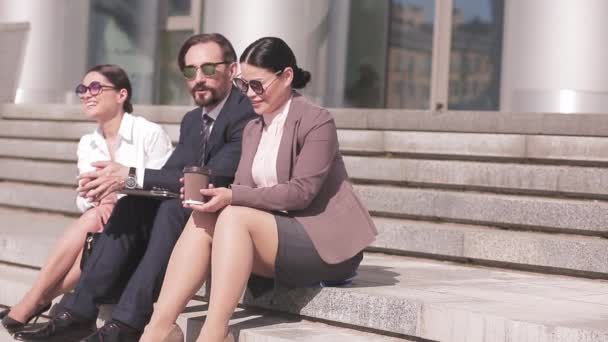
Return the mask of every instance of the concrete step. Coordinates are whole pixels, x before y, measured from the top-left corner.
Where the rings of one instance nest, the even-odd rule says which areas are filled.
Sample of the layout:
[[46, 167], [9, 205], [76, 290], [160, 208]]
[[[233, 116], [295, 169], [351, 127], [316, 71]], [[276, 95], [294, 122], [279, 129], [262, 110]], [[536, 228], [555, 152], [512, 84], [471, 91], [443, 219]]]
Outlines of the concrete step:
[[[479, 267], [462, 266], [451, 263], [366, 253], [358, 276], [351, 287], [339, 288], [309, 288], [289, 290], [282, 288], [254, 300], [247, 296], [245, 305], [271, 309], [275, 313], [282, 312], [301, 315], [303, 319], [313, 318], [347, 325], [361, 329], [369, 328], [388, 333], [401, 334], [436, 341], [462, 341], [575, 342], [608, 342], [608, 282], [494, 269]], [[1, 266], [0, 272], [3, 290], [12, 288], [9, 301], [21, 292], [8, 285], [20, 277]], [[187, 316], [187, 332], [196, 330], [200, 323]], [[283, 336], [283, 332], [274, 332]]]
[[[284, 317], [249, 309], [237, 308], [230, 322], [230, 331], [240, 342], [272, 342], [305, 341], [313, 342], [317, 341], [354, 342], [366, 342], [413, 341], [410, 339], [391, 337], [350, 329], [333, 326], [326, 324], [304, 320], [296, 316]], [[206, 317], [208, 306], [206, 302], [201, 300], [192, 300], [179, 318], [177, 322], [184, 334], [186, 342], [194, 342], [199, 334]]]
[[76, 187], [77, 182], [76, 177], [78, 174], [78, 169], [75, 163], [69, 162], [46, 161], [36, 160], [5, 158], [0, 158], [0, 179], [5, 180], [35, 183], [40, 183], [70, 186]]
[[373, 249], [391, 253], [415, 255], [441, 259], [451, 259], [466, 262], [510, 268], [532, 270], [543, 273], [555, 273], [596, 278], [608, 278], [608, 239], [599, 237], [507, 230], [484, 226], [477, 226], [449, 223], [433, 222], [375, 217], [374, 221], [380, 233], [372, 245]]
[[334, 288], [280, 289], [255, 300], [248, 298], [245, 303], [283, 312], [298, 313], [303, 316], [339, 322], [438, 341], [504, 341], [539, 342], [608, 341], [608, 282], [576, 279], [567, 277], [538, 275], [527, 273], [457, 265], [445, 262], [435, 262], [411, 258], [371, 254], [367, 253], [353, 286], [348, 288]]
[[70, 214], [76, 214], [80, 213], [76, 206], [76, 194], [75, 187], [66, 187], [28, 184], [11, 182], [0, 182], [0, 205], [32, 209], [38, 209], [44, 211], [60, 212]]
[[[357, 185], [355, 188], [369, 211], [383, 214], [481, 224], [486, 224], [509, 227], [539, 229], [600, 235], [606, 234], [608, 218], [608, 201], [599, 201], [564, 199], [554, 199], [542, 197], [502, 195], [483, 193], [394, 187], [386, 186]], [[9, 182], [2, 182], [0, 186], [0, 204], [77, 214], [74, 189], [70, 187], [60, 187]]]
[[[237, 308], [230, 322], [230, 329], [238, 341], [247, 342], [327, 341], [346, 342], [376, 342], [411, 341], [407, 339], [391, 337], [333, 326], [326, 324], [304, 320], [296, 316], [284, 317], [257, 310]], [[5, 306], [14, 305], [26, 292], [34, 281], [38, 271], [19, 267], [0, 264], [0, 303]], [[206, 317], [208, 305], [203, 301], [193, 299], [179, 317], [177, 323], [185, 337], [185, 342], [195, 342]], [[12, 337], [0, 326], [0, 342], [13, 341]], [[110, 317], [111, 307], [103, 306], [102, 313]], [[103, 326], [103, 320], [98, 320], [98, 326]], [[53, 310], [58, 310], [54, 306]]]
[[474, 192], [364, 185], [359, 185], [354, 188], [369, 211], [386, 215], [403, 216], [407, 218], [415, 218], [507, 227], [598, 235], [605, 235], [608, 231], [608, 202], [595, 200], [558, 199], [542, 197], [506, 195]]
[[435, 158], [439, 156], [455, 158], [480, 159], [537, 160], [565, 163], [598, 164], [604, 165], [608, 160], [608, 138], [602, 137], [543, 136], [537, 135], [502, 134], [460, 133], [440, 132], [377, 131], [345, 130], [338, 130], [338, 136], [341, 150], [347, 153], [354, 153], [361, 152], [379, 154], [391, 153], [431, 157]]
[[[71, 121], [67, 122], [59, 121], [40, 121], [18, 120], [7, 120], [5, 119], [1, 121], [0, 130], [0, 137], [5, 138], [16, 138], [43, 139], [67, 141], [78, 141], [82, 135], [92, 132], [96, 128], [96, 124], [92, 122], [77, 122]], [[163, 124], [162, 126], [175, 143], [179, 139], [179, 124]]]
[[14, 209], [0, 208], [0, 216], [3, 220], [0, 229], [0, 262], [6, 262], [29, 266], [29, 267], [40, 268], [44, 263], [49, 253], [64, 230], [74, 221], [74, 217], [71, 217], [60, 214], [53, 214]]
[[344, 159], [350, 178], [359, 181], [381, 183], [387, 182], [400, 184], [455, 188], [478, 189], [489, 191], [505, 191], [510, 192], [566, 195], [603, 196], [608, 195], [608, 168], [555, 165], [546, 165], [507, 163], [465, 161], [459, 160], [437, 160], [402, 158], [387, 158], [352, 156], [345, 156]]
[[[372, 246], [373, 249], [391, 253], [416, 255], [420, 256], [521, 269], [530, 269], [539, 272], [557, 273], [588, 277], [608, 278], [608, 240], [604, 238], [564, 234], [556, 234], [502, 230], [490, 227], [384, 218], [374, 217], [374, 221], [379, 230], [379, 234]], [[65, 229], [73, 222], [74, 218], [60, 214], [38, 213], [16, 209], [0, 208], [0, 217], [4, 217], [4, 222], [0, 228], [0, 262], [8, 262], [36, 267], [41, 267], [52, 247]]]
[[[346, 153], [401, 154], [434, 158], [533, 160], [574, 164], [601, 165], [608, 163], [608, 138], [604, 137], [543, 136], [539, 135], [501, 134], [434, 132], [351, 130], [341, 128], [338, 132], [341, 150]], [[83, 135], [92, 131], [95, 126], [93, 122], [77, 122], [10, 120], [5, 119], [0, 126], [0, 138], [26, 138], [33, 139], [70, 140], [76, 141]], [[175, 142], [179, 136], [179, 124], [164, 124], [163, 127]]]
[[[608, 197], [608, 168], [573, 166], [559, 166], [443, 160], [434, 160], [345, 156], [344, 160], [351, 179], [360, 182], [386, 183], [443, 188], [451, 188], [531, 194], [562, 195], [589, 197]], [[63, 161], [62, 162], [0, 158], [0, 179], [74, 186], [77, 169], [74, 163], [66, 163], [62, 158], [67, 158], [67, 154], [55, 153], [49, 156]], [[38, 146], [30, 146], [30, 142], [22, 141], [23, 147], [36, 151]], [[43, 146], [51, 146], [57, 143], [53, 142]], [[38, 157], [46, 157], [40, 153]]]
[[[476, 133], [502, 133], [583, 136], [608, 136], [608, 117], [603, 114], [580, 114], [574, 115], [555, 113], [523, 113], [458, 111], [431, 112], [418, 110], [386, 109], [329, 108], [335, 118], [337, 127], [347, 129], [392, 130], [459, 132]], [[29, 104], [0, 104], [0, 115], [5, 118], [19, 119], [58, 120], [84, 120], [81, 105]], [[179, 123], [184, 114], [194, 108], [194, 106], [160, 106], [136, 105], [134, 113], [145, 117], [152, 121], [166, 123]]]
[[0, 138], [0, 156], [18, 158], [27, 158], [47, 160], [69, 161], [73, 162], [74, 168], [77, 158], [77, 142], [73, 141], [60, 141], [38, 140], [22, 139]]
[[[356, 185], [355, 189], [368, 209], [379, 217], [389, 215], [430, 220], [436, 220], [531, 230], [540, 230], [605, 236], [608, 232], [608, 201], [571, 199], [556, 199], [543, 197], [496, 194], [471, 192], [365, 185]], [[39, 209], [73, 214], [78, 212], [75, 203], [75, 192], [73, 187], [64, 187], [7, 182], [0, 182], [0, 205]]]

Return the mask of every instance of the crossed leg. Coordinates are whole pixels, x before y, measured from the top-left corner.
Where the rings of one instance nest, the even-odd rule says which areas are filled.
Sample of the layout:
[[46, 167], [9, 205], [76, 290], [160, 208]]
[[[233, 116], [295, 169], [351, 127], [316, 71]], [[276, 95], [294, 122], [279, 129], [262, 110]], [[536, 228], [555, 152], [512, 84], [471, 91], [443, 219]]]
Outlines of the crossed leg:
[[198, 340], [207, 342], [223, 341], [228, 332], [229, 320], [237, 305], [251, 272], [267, 277], [274, 277], [274, 268], [278, 245], [278, 236], [276, 222], [274, 216], [267, 212], [245, 207], [229, 206], [222, 210], [219, 215], [194, 212], [172, 253], [160, 295], [153, 316], [140, 341], [161, 341], [169, 332], [177, 317], [208, 276], [211, 263], [212, 280], [208, 314]]

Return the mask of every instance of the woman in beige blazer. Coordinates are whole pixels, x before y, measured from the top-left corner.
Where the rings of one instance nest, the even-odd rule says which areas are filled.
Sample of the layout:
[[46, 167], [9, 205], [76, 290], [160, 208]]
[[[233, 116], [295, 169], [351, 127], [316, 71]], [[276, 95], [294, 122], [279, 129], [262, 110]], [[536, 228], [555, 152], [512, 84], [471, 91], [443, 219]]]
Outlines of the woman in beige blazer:
[[194, 212], [173, 251], [156, 309], [141, 341], [162, 340], [185, 305], [207, 278], [211, 263], [212, 281], [208, 314], [198, 341], [228, 341], [228, 322], [252, 273], [288, 287], [313, 286], [325, 281], [343, 281], [353, 276], [362, 258], [362, 250], [373, 241], [376, 231], [369, 214], [354, 193], [339, 152], [335, 122], [327, 110], [313, 104], [294, 90], [306, 86], [311, 74], [298, 67], [292, 49], [280, 38], [266, 37], [253, 42], [240, 57], [241, 75], [234, 80], [235, 85], [248, 96], [259, 117], [245, 126], [241, 158], [232, 188], [211, 188], [200, 191], [210, 198], [204, 205], [192, 206]]

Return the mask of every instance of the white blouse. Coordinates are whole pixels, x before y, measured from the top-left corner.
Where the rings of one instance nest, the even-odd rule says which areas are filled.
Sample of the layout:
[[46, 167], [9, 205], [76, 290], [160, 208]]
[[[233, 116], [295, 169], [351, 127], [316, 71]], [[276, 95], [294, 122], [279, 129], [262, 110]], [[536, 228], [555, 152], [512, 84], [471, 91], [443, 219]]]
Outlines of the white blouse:
[[[120, 138], [118, 142], [114, 161], [125, 166], [137, 168], [137, 179], [140, 187], [143, 187], [143, 175], [145, 168], [160, 169], [168, 159], [173, 149], [170, 138], [160, 125], [149, 121], [144, 118], [125, 113], [121, 121], [118, 134]], [[106, 142], [101, 131], [98, 127], [94, 132], [82, 136], [79, 143], [77, 152], [78, 160], [78, 170], [80, 174], [85, 172], [94, 171], [93, 162], [110, 160], [111, 158]], [[76, 202], [78, 208], [83, 212], [93, 206], [86, 198], [78, 196]]]
[[292, 98], [290, 98], [283, 107], [273, 114], [267, 116], [272, 118], [270, 122], [264, 115], [264, 125], [261, 137], [252, 166], [252, 177], [255, 183], [259, 187], [268, 187], [276, 185], [278, 183], [277, 179], [276, 164], [278, 152], [282, 137], [285, 123], [290, 106]]

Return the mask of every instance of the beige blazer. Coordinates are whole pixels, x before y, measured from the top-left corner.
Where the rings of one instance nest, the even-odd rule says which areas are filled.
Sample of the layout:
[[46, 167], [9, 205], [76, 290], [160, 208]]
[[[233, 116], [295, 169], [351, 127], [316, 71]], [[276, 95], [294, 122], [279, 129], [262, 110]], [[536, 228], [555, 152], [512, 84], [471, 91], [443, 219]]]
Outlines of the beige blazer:
[[262, 117], [249, 122], [244, 130], [242, 142], [242, 154], [232, 187], [232, 205], [245, 206], [270, 211], [286, 211], [303, 225], [322, 259], [327, 263], [334, 264], [349, 259], [367, 246], [373, 241], [377, 231], [367, 211], [355, 194], [347, 174], [339, 149], [334, 119], [327, 110], [313, 104], [300, 94], [294, 93], [285, 124], [276, 162], [278, 184], [274, 186], [257, 188], [252, 177], [252, 164], [260, 141], [264, 123]]

